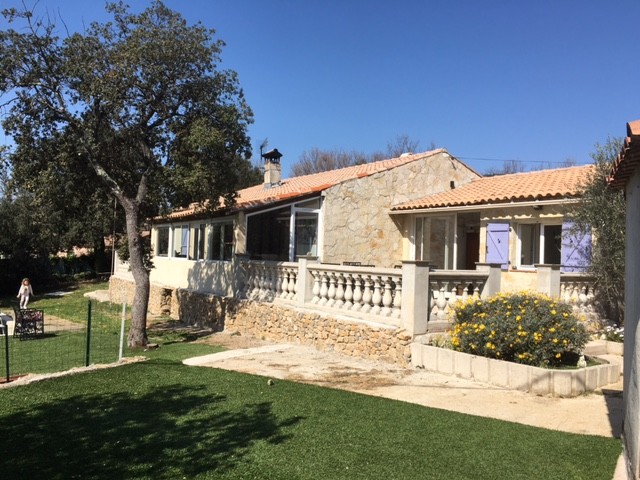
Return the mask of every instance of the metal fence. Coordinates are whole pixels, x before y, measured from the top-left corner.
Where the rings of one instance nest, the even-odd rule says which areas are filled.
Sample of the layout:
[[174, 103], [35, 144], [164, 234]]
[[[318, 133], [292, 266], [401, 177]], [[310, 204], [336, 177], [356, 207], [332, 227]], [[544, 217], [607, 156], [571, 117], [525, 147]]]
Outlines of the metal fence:
[[28, 374], [39, 374], [65, 371], [75, 367], [88, 366], [92, 364], [109, 363], [119, 360], [123, 354], [124, 333], [128, 330], [129, 320], [125, 306], [121, 310], [121, 315], [114, 314], [115, 305], [105, 302], [96, 302], [88, 301], [82, 308], [82, 319], [70, 320], [66, 318], [64, 313], [53, 308], [44, 310], [44, 333], [21, 335], [11, 322], [4, 325], [3, 334], [0, 338], [0, 358], [3, 362], [0, 366], [0, 382], [8, 382]]

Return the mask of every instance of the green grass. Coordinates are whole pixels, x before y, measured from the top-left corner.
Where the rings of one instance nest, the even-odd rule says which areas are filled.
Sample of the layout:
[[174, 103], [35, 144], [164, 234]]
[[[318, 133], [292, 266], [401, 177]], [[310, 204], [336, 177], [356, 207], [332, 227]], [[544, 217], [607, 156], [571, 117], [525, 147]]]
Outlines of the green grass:
[[183, 366], [180, 359], [213, 351], [208, 345], [181, 342], [181, 335], [159, 337], [160, 349], [148, 352], [149, 361], [0, 390], [0, 432], [7, 441], [0, 462], [0, 478], [83, 479], [400, 479], [611, 479], [621, 447], [617, 439], [570, 434], [422, 407], [396, 401], [284, 381], [267, 386], [266, 378], [208, 368]]
[[[394, 479], [422, 478], [441, 479], [611, 479], [621, 447], [617, 439], [569, 434], [438, 410], [400, 402], [284, 381], [268, 386], [265, 378], [208, 368], [188, 367], [180, 363], [183, 358], [211, 353], [221, 349], [192, 341], [198, 339], [187, 331], [149, 329], [150, 340], [161, 347], [145, 352], [147, 362], [43, 381], [29, 385], [0, 390], [0, 429], [10, 455], [0, 455], [0, 478], [85, 479]], [[122, 306], [94, 303], [92, 335], [97, 345], [105, 345], [104, 352], [97, 348], [92, 349], [92, 363], [115, 360]], [[53, 315], [86, 324], [86, 291], [108, 288], [106, 284], [87, 284], [60, 298], [40, 297], [31, 305]], [[63, 370], [72, 366], [63, 361], [61, 335], [15, 343], [22, 357], [37, 356], [45, 365], [37, 371]], [[84, 332], [67, 334], [82, 355], [78, 364], [84, 364]], [[137, 355], [143, 352], [125, 350], [125, 355]]]

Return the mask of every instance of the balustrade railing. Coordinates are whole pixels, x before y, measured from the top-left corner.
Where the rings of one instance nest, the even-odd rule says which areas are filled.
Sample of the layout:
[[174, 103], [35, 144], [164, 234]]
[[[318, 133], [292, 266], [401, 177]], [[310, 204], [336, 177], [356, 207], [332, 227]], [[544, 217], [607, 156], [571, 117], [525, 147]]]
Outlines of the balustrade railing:
[[573, 273], [563, 273], [560, 278], [560, 300], [572, 306], [574, 313], [588, 320], [592, 320], [597, 314], [594, 307], [595, 292], [594, 281], [593, 277], [587, 274]]
[[429, 294], [430, 308], [429, 321], [448, 321], [457, 302], [460, 301], [464, 302], [472, 298], [481, 298], [482, 293], [489, 276], [489, 272], [469, 271], [434, 271], [429, 273]]
[[355, 312], [383, 317], [400, 318], [402, 303], [402, 271], [398, 269], [379, 269], [364, 267], [338, 266], [332, 265], [310, 264], [308, 268], [313, 278], [312, 298], [310, 303], [317, 306], [331, 308], [345, 312]]
[[284, 300], [295, 300], [296, 294], [298, 267], [298, 263], [288, 262], [252, 261], [247, 261], [242, 263], [245, 273], [245, 283], [242, 295], [245, 299], [270, 302], [277, 298]]
[[[268, 302], [286, 302], [323, 310], [330, 310], [343, 315], [367, 319], [372, 319], [398, 326], [403, 316], [403, 281], [417, 282], [415, 278], [403, 279], [403, 269], [367, 267], [315, 263], [247, 261], [243, 263], [246, 281], [242, 297], [253, 300]], [[429, 271], [428, 267], [421, 270], [421, 275], [428, 279], [428, 291], [420, 290], [416, 295], [425, 296], [425, 306], [422, 314], [427, 321], [450, 321], [450, 313], [457, 302], [482, 297], [490, 271]], [[307, 280], [299, 281], [305, 271]], [[417, 311], [411, 311], [408, 315], [417, 315]], [[409, 303], [416, 309], [415, 300]], [[299, 271], [302, 264], [306, 270]]]

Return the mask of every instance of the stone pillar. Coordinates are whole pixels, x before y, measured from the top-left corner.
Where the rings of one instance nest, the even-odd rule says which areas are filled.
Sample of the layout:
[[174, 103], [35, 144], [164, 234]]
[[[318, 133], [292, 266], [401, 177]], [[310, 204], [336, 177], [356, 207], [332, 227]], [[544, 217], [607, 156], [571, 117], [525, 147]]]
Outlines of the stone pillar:
[[314, 279], [312, 274], [308, 269], [308, 264], [317, 261], [317, 257], [311, 256], [298, 256], [297, 292], [296, 293], [297, 297], [296, 302], [299, 306], [303, 306], [311, 301], [313, 297], [313, 289]]
[[497, 263], [486, 263], [476, 262], [476, 271], [488, 271], [489, 275], [481, 293], [481, 298], [486, 298], [500, 292], [501, 288], [501, 274], [502, 276], [501, 264]]
[[429, 262], [419, 261], [402, 261], [402, 295], [401, 318], [401, 326], [407, 333], [413, 337], [427, 333], [427, 326], [429, 318]]
[[537, 291], [545, 295], [555, 298], [560, 298], [560, 264], [536, 264], [535, 266], [537, 270]]

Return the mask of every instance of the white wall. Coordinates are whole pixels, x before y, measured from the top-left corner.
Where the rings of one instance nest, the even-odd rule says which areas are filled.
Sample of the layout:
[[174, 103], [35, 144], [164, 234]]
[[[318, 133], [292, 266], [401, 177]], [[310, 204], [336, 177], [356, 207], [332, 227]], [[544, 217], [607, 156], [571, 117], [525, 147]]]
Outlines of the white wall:
[[640, 235], [640, 168], [636, 168], [634, 173], [626, 185], [627, 216], [626, 221], [626, 269], [625, 292], [625, 317], [624, 324], [625, 330], [624, 353], [624, 406], [625, 410], [623, 434], [624, 442], [631, 478], [640, 479], [640, 352], [635, 347], [640, 342], [638, 324], [640, 317], [640, 260], [640, 253], [636, 245]]

